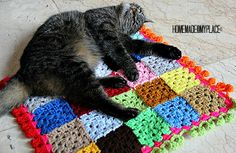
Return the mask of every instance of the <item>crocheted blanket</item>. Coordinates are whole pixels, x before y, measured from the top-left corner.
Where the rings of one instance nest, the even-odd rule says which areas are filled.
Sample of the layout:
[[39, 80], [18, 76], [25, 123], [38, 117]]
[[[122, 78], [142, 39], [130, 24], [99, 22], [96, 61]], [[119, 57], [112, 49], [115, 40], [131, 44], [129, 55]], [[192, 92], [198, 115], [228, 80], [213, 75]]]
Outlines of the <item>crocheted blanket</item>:
[[[136, 61], [136, 64], [139, 71], [139, 79], [134, 82], [128, 82], [126, 87], [118, 89], [106, 88], [105, 90], [110, 97], [116, 102], [122, 104], [126, 107], [133, 107], [138, 109], [142, 112], [135, 118], [125, 122], [102, 113], [98, 111], [82, 107], [75, 103], [70, 104], [61, 98], [45, 97], [31, 97], [21, 106], [12, 110], [17, 122], [27, 137], [32, 139], [31, 143], [36, 153], [49, 153], [53, 152], [72, 153], [138, 153], [163, 152], [174, 149], [182, 144], [184, 140], [183, 134], [188, 134], [192, 136], [202, 135], [207, 131], [226, 122], [232, 121], [233, 116], [230, 112], [234, 105], [235, 101], [229, 97], [229, 92], [233, 91], [232, 85], [221, 82], [216, 83], [216, 78], [209, 78], [209, 72], [198, 66], [186, 56], [177, 61], [151, 56], [132, 55]], [[131, 38], [135, 39], [140, 39], [149, 41], [166, 43], [161, 36], [156, 35], [149, 29], [144, 27]], [[118, 75], [124, 77], [122, 71], [112, 72], [102, 61], [95, 70], [97, 76], [110, 76]], [[7, 77], [0, 82], [0, 89], [6, 84], [9, 79]]]

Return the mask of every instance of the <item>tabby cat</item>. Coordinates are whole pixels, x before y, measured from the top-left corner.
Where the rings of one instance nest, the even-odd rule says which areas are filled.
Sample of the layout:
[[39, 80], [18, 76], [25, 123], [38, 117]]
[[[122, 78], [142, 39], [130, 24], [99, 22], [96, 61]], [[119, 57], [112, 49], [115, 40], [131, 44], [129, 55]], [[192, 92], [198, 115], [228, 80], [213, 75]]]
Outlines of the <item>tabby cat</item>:
[[135, 63], [130, 55], [132, 53], [160, 56], [171, 59], [179, 59], [181, 56], [181, 51], [175, 47], [159, 43], [146, 42], [141, 40], [131, 40], [130, 35], [138, 31], [144, 23], [148, 21], [144, 14], [143, 10], [138, 4], [132, 3], [123, 3], [119, 5], [89, 10], [85, 12], [73, 11], [60, 13], [52, 16], [43, 24], [39, 27], [25, 49], [20, 61], [20, 68], [16, 74], [4, 89], [0, 93], [0, 114], [6, 114], [11, 108], [20, 104], [26, 100], [28, 96], [64, 96], [70, 102], [78, 102], [82, 105], [100, 110], [109, 115], [125, 120], [132, 118], [138, 115], [139, 110], [132, 108], [125, 108], [118, 104], [113, 102], [104, 92], [103, 87], [110, 87], [117, 88], [125, 86], [127, 82], [122, 77], [112, 77], [96, 78], [93, 71], [99, 60], [104, 59], [108, 59], [123, 69], [126, 77], [131, 81], [137, 80], [139, 76]]

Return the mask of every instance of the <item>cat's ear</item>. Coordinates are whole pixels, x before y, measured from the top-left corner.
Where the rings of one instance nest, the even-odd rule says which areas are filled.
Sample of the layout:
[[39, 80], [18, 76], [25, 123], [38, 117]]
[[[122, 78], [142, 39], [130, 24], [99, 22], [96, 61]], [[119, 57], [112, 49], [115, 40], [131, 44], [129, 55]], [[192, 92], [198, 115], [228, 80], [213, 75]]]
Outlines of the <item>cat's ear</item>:
[[122, 14], [123, 7], [122, 3], [116, 6], [116, 10], [117, 14]]
[[130, 9], [130, 4], [128, 3], [123, 2], [117, 6], [117, 11], [119, 14], [123, 14]]

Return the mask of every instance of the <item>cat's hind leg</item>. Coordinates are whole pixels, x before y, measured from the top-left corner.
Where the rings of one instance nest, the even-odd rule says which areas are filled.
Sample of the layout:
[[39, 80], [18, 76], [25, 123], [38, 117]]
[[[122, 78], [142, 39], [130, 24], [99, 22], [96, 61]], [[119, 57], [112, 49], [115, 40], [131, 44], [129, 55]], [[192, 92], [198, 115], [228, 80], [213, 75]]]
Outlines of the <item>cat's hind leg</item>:
[[120, 39], [121, 40], [123, 44], [126, 48], [129, 53], [134, 53], [144, 55], [150, 56], [149, 55], [159, 56], [170, 59], [177, 60], [181, 58], [182, 54], [182, 52], [177, 48], [173, 46], [164, 44], [162, 43], [157, 43], [149, 42], [141, 40], [134, 40], [130, 38], [130, 37], [126, 35], [122, 35]]

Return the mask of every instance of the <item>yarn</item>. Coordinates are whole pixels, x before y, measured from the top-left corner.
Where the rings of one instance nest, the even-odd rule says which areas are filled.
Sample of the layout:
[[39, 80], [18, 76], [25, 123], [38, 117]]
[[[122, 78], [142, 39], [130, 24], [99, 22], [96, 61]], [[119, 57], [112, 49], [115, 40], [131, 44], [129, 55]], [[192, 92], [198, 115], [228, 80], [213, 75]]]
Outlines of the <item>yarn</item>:
[[121, 94], [130, 90], [130, 87], [126, 86], [125, 87], [119, 88], [105, 88], [105, 91], [109, 97], [111, 97]]
[[78, 117], [79, 117], [84, 114], [86, 114], [92, 111], [91, 109], [83, 106], [79, 105], [79, 102], [75, 103], [74, 101], [73, 103], [69, 103], [71, 108], [73, 109], [73, 111], [77, 116]]
[[147, 108], [147, 104], [146, 106], [144, 102], [143, 104], [143, 102], [138, 96], [135, 92], [136, 91], [131, 90], [127, 92], [125, 92], [123, 93], [113, 97], [112, 100], [125, 106], [125, 107], [136, 108], [140, 110], [143, 110]]
[[195, 79], [195, 77], [194, 73], [189, 72], [189, 70], [185, 68], [180, 68], [173, 70], [162, 75], [159, 77], [162, 78], [166, 83], [166, 84], [178, 94], [179, 94], [184, 91], [184, 90], [189, 89], [200, 84], [200, 81]]
[[5, 77], [4, 79], [0, 81], [0, 90], [3, 89], [8, 82], [8, 80], [9, 82], [11, 78], [9, 77]]
[[188, 104], [186, 100], [181, 97], [177, 97], [175, 98], [157, 106], [153, 109], [157, 112], [159, 116], [163, 117], [166, 122], [167, 122], [173, 127], [181, 128], [183, 126], [191, 126], [192, 121], [199, 121], [199, 117], [200, 115]]
[[176, 94], [162, 79], [158, 78], [151, 81], [152, 82], [147, 82], [141, 85], [138, 85], [135, 90], [141, 99], [148, 105], [152, 107], [154, 107], [157, 105], [167, 101], [177, 96], [176, 95]]
[[98, 77], [103, 77], [107, 76], [112, 73], [112, 69], [111, 71], [106, 64], [104, 62], [100, 61], [99, 63], [95, 68], [95, 76]]
[[[127, 83], [130, 87], [135, 88], [135, 86], [140, 85], [138, 84], [142, 84], [148, 81], [150, 81], [155, 78], [157, 77], [150, 69], [150, 68], [143, 63], [142, 62], [138, 62], [137, 64], [136, 62], [136, 66], [139, 72], [139, 76], [138, 80], [137, 80], [133, 82], [132, 82], [127, 79]], [[121, 71], [118, 73], [125, 78], [127, 78], [124, 75], [124, 73], [125, 72]]]
[[92, 143], [87, 146], [83, 148], [77, 152], [75, 153], [101, 153], [101, 151], [95, 143]]
[[92, 139], [90, 138], [83, 125], [79, 119], [75, 119], [70, 122], [63, 125], [58, 128], [54, 129], [53, 131], [48, 134], [50, 144], [52, 144], [52, 151], [55, 152], [62, 152], [64, 153], [75, 152], [84, 147], [88, 145], [92, 142]]
[[76, 118], [76, 116], [73, 112], [73, 111], [69, 105], [65, 100], [61, 99], [55, 99], [55, 100], [40, 107], [35, 110], [33, 114], [34, 114], [34, 121], [37, 122], [37, 127], [40, 128], [41, 128], [41, 134], [46, 134], [50, 132], [54, 129], [68, 122], [69, 122], [75, 118]]
[[134, 133], [137, 137], [140, 143], [143, 145], [153, 146], [154, 145], [154, 141], [161, 141], [162, 139], [162, 135], [165, 134], [170, 134], [170, 125], [166, 122], [160, 117], [159, 117], [155, 111], [149, 108], [147, 108], [147, 109], [140, 113], [136, 118], [130, 120], [125, 124], [128, 126], [132, 129]]
[[131, 54], [132, 60], [133, 58], [135, 62], [140, 62], [141, 60], [144, 56], [142, 55], [137, 54], [133, 53]]
[[105, 137], [100, 138], [97, 142], [98, 147], [100, 148], [102, 153], [136, 153], [140, 152], [142, 146], [141, 145], [137, 139], [137, 138], [130, 128], [124, 125], [113, 131], [111, 132]]
[[22, 105], [18, 107], [13, 109], [11, 113], [15, 117], [17, 122], [21, 128], [27, 138], [32, 138], [31, 143], [32, 147], [34, 148], [36, 153], [51, 153], [52, 147], [52, 146], [48, 141], [48, 137], [45, 135], [40, 135], [41, 129], [37, 128], [36, 125], [37, 123], [33, 121], [33, 114], [30, 113], [25, 106]]
[[27, 109], [32, 113], [38, 108], [48, 103], [53, 100], [53, 97], [30, 97], [25, 101], [24, 105], [29, 108]]
[[218, 96], [218, 94], [216, 91], [212, 91], [207, 87], [200, 85], [187, 90], [181, 94], [188, 102], [188, 103], [202, 115], [203, 114], [208, 114], [208, 115], [212, 112], [218, 112], [221, 107], [225, 107], [224, 99]]
[[141, 59], [141, 61], [145, 63], [148, 67], [150, 67], [153, 72], [155, 72], [156, 75], [159, 76], [165, 73], [180, 67], [179, 63], [178, 63], [174, 60], [167, 59], [160, 57], [148, 56]]
[[[127, 81], [129, 85], [121, 88], [106, 88], [104, 89], [108, 96], [115, 102], [121, 104], [125, 107], [137, 108], [140, 112], [138, 116], [124, 123], [118, 119], [107, 115], [96, 110], [92, 110], [79, 105], [79, 103], [67, 103], [64, 99], [60, 99], [51, 97], [31, 97], [22, 105], [13, 109], [12, 113], [26, 137], [31, 138], [31, 144], [36, 153], [66, 152], [89, 153], [136, 153], [140, 152], [145, 153], [164, 153], [169, 150], [173, 150], [182, 145], [184, 141], [184, 135], [188, 134], [192, 136], [197, 136], [202, 135], [216, 126], [220, 126], [233, 120], [233, 115], [232, 110], [235, 109], [235, 100], [228, 95], [234, 90], [232, 85], [221, 82], [217, 82], [215, 78], [209, 77], [210, 73], [199, 66], [187, 56], [183, 56], [180, 60], [171, 60], [159, 57], [132, 54], [133, 59], [137, 62], [136, 65], [139, 72], [139, 79], [134, 82]], [[132, 38], [146, 41], [163, 43], [167, 44], [161, 36], [157, 36], [148, 27], [142, 27], [140, 31], [132, 36]], [[98, 77], [115, 76], [125, 76], [122, 70], [112, 72], [105, 63], [100, 62], [95, 69], [95, 74]], [[4, 87], [10, 79], [10, 77], [0, 81], [0, 89]], [[105, 62], [110, 66], [109, 62]]]
[[81, 122], [84, 124], [85, 128], [88, 132], [93, 141], [95, 141], [101, 137], [103, 137], [107, 135], [109, 133], [122, 125], [122, 121], [97, 111], [93, 111], [86, 114], [85, 114], [81, 116], [80, 117]]

